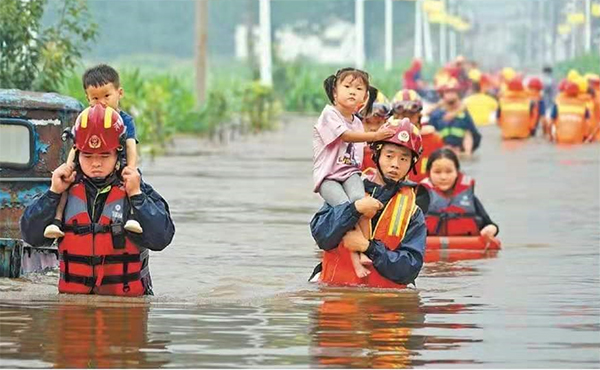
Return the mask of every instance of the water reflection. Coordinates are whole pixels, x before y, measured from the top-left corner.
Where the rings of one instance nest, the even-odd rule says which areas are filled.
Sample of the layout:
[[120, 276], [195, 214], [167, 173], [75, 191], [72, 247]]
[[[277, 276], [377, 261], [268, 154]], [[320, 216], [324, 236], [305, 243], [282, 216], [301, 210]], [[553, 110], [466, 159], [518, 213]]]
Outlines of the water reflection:
[[64, 300], [47, 305], [43, 304], [29, 307], [4, 305], [0, 307], [3, 345], [0, 350], [3, 366], [27, 367], [92, 368], [161, 367], [166, 361], [148, 356], [148, 351], [165, 349], [165, 342], [148, 340], [148, 307], [144, 302], [113, 305], [109, 302], [81, 304], [72, 300]]
[[[421, 352], [425, 350], [440, 350], [459, 347], [461, 343], [477, 341], [469, 338], [460, 338], [459, 333], [448, 335], [447, 329], [477, 329], [475, 325], [455, 323], [437, 323], [435, 319], [436, 314], [457, 314], [470, 308], [465, 305], [443, 302], [439, 304], [424, 305], [417, 290], [408, 290], [400, 292], [384, 291], [369, 291], [323, 288], [321, 292], [323, 299], [311, 315], [311, 352], [313, 366], [329, 367], [376, 368], [405, 368], [428, 363], [467, 363], [472, 362], [448, 358], [431, 361], [422, 360]], [[426, 319], [426, 315], [434, 315], [434, 318]]]

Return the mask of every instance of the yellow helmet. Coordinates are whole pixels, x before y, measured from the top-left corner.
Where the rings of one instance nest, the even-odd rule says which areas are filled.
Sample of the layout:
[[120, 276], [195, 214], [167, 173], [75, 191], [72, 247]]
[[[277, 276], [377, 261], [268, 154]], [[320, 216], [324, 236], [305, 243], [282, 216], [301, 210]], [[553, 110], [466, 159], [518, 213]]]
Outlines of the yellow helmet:
[[468, 73], [468, 75], [469, 79], [476, 83], [479, 83], [481, 79], [482, 75], [481, 71], [475, 68], [472, 68]]
[[504, 67], [506, 68], [503, 68], [501, 73], [504, 80], [507, 81], [511, 80], [512, 79], [516, 76], [516, 72], [513, 68], [509, 67]]
[[375, 101], [377, 103], [387, 103], [388, 101], [387, 97], [380, 91], [379, 90], [376, 98]]
[[576, 82], [581, 76], [577, 70], [576, 69], [572, 69], [568, 72], [567, 76], [567, 80], [571, 82]]
[[573, 81], [577, 86], [579, 91], [579, 93], [586, 93], [588, 90], [589, 85], [587, 79], [582, 76], [578, 76], [580, 77]]

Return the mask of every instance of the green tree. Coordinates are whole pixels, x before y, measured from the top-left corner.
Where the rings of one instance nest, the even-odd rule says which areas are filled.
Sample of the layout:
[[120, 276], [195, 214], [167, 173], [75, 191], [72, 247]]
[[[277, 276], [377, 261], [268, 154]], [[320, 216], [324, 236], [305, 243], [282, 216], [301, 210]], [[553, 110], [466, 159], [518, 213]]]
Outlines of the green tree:
[[[91, 19], [85, 0], [60, 0], [56, 9], [59, 16], [54, 24], [44, 27], [41, 21], [48, 4], [48, 0], [1, 0], [0, 5], [0, 88], [17, 88], [27, 90], [53, 91], [64, 77], [74, 69], [81, 58], [86, 43], [95, 39], [97, 32], [97, 26]], [[57, 2], [53, 1], [55, 7]]]

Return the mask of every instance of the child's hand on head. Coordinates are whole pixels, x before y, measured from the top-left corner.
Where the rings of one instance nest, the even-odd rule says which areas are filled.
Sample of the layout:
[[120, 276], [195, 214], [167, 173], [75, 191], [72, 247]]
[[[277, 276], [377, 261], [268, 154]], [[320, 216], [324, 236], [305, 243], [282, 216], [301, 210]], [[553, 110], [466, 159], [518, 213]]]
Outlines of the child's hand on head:
[[395, 133], [395, 130], [388, 128], [381, 128], [376, 132], [375, 133], [375, 140], [373, 141], [378, 141], [392, 137]]

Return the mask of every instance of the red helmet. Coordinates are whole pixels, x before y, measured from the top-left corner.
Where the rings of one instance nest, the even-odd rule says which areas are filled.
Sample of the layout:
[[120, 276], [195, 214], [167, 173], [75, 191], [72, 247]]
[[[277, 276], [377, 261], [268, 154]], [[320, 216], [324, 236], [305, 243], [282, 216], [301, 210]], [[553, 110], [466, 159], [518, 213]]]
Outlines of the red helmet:
[[527, 85], [528, 89], [533, 90], [539, 91], [543, 89], [543, 85], [542, 81], [538, 78], [537, 77], [533, 77], [531, 78], [530, 78]]
[[575, 83], [570, 81], [566, 81], [566, 82], [564, 85], [564, 93], [569, 96], [577, 96], [579, 93], [579, 86]]
[[422, 140], [419, 129], [414, 125], [410, 121], [407, 117], [400, 120], [391, 120], [384, 124], [380, 129], [391, 129], [395, 131], [394, 135], [391, 137], [374, 143], [377, 153], [381, 148], [381, 144], [389, 143], [405, 147], [409, 149], [413, 152], [413, 162], [416, 162], [422, 151]]
[[421, 98], [417, 92], [413, 90], [408, 89], [404, 89], [397, 92], [393, 99], [392, 108], [395, 112], [400, 113], [405, 111], [411, 113], [417, 113], [422, 110], [423, 106]]
[[524, 89], [522, 81], [523, 80], [519, 77], [514, 77], [507, 83], [508, 90], [517, 92], [518, 91], [523, 91]]
[[558, 90], [562, 92], [564, 91], [567, 83], [567, 79], [563, 79], [559, 82], [558, 86]]
[[121, 139], [125, 132], [125, 127], [123, 121], [118, 112], [111, 108], [97, 103], [95, 106], [84, 109], [77, 118], [73, 131], [75, 147], [81, 152], [94, 153], [102, 153], [117, 149], [122, 146]]
[[438, 92], [442, 94], [446, 92], [453, 91], [459, 91], [459, 86], [458, 81], [454, 78], [450, 78], [445, 81], [439, 84], [437, 87]]

